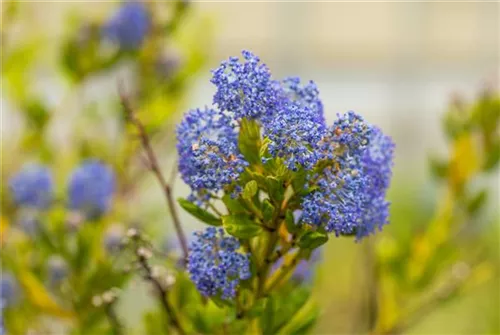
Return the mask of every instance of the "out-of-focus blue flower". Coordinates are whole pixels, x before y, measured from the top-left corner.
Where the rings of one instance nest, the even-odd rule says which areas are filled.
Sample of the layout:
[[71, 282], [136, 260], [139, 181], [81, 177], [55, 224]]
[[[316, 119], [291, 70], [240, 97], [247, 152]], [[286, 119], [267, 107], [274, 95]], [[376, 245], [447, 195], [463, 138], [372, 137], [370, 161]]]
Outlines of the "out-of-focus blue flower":
[[234, 113], [236, 119], [246, 118], [251, 119], [257, 119], [268, 116], [274, 112], [280, 102], [280, 91], [271, 78], [271, 74], [268, 68], [265, 64], [260, 63], [260, 59], [249, 51], [242, 51], [244, 62], [240, 62], [237, 57], [232, 57], [225, 61], [216, 69], [212, 71], [213, 76], [211, 81], [217, 88], [213, 101], [221, 110]]
[[11, 305], [16, 299], [18, 295], [18, 287], [17, 282], [14, 276], [9, 272], [2, 271], [0, 281], [0, 300], [7, 306]]
[[121, 249], [123, 240], [125, 236], [125, 230], [123, 226], [119, 224], [111, 224], [107, 229], [104, 235], [103, 246], [106, 251], [111, 254], [115, 253]]
[[297, 265], [292, 275], [292, 279], [293, 279], [301, 283], [311, 283], [314, 274], [314, 270], [317, 264], [321, 259], [321, 250], [322, 249], [318, 248], [313, 251], [309, 260], [301, 260]]
[[304, 197], [302, 205], [303, 214], [301, 221], [307, 224], [324, 227], [328, 232], [334, 232], [338, 235], [345, 234], [356, 234], [359, 239], [374, 231], [375, 227], [380, 227], [387, 222], [388, 205], [385, 199], [385, 194], [389, 185], [393, 154], [393, 146], [392, 141], [381, 133], [379, 129], [365, 123], [359, 115], [349, 112], [334, 123], [329, 136], [323, 139], [324, 159], [329, 163], [319, 174], [313, 177], [310, 183], [315, 185], [316, 189]]
[[203, 231], [196, 232], [193, 240], [190, 244], [190, 249], [187, 267], [191, 279], [195, 284], [200, 293], [206, 296], [215, 296], [220, 294], [222, 299], [230, 299], [235, 297], [237, 287], [238, 287], [240, 280], [245, 280], [251, 278], [249, 256], [238, 252], [240, 246], [238, 240], [234, 237], [225, 235], [222, 228], [209, 227]]
[[146, 7], [142, 2], [131, 1], [123, 4], [111, 18], [103, 28], [103, 33], [106, 38], [118, 44], [123, 50], [134, 50], [140, 48], [149, 30], [151, 22], [150, 15]]
[[83, 212], [89, 217], [93, 217], [101, 215], [108, 211], [111, 204], [112, 198], [115, 188], [115, 175], [110, 167], [96, 160], [90, 160], [85, 162], [74, 171], [70, 179], [68, 191], [69, 205], [71, 209]]
[[16, 222], [20, 229], [27, 235], [32, 238], [36, 237], [38, 233], [40, 228], [40, 224], [37, 211], [30, 208], [22, 208], [18, 213], [17, 217]]
[[320, 150], [320, 141], [325, 134], [326, 128], [322, 122], [317, 118], [317, 112], [307, 106], [294, 102], [290, 102], [283, 105], [279, 112], [268, 122], [264, 123], [264, 134], [269, 140], [268, 151], [274, 157], [279, 157], [284, 159], [288, 169], [294, 171], [301, 167], [311, 170], [322, 156]]
[[19, 172], [10, 179], [9, 185], [12, 196], [17, 205], [22, 206], [43, 209], [47, 208], [51, 203], [53, 195], [53, 182], [50, 170], [46, 167], [36, 164], [29, 164], [24, 166]]
[[47, 267], [48, 281], [50, 286], [54, 286], [60, 284], [67, 276], [69, 271], [67, 262], [60, 256], [54, 255], [48, 259], [47, 263]]
[[211, 192], [215, 193], [234, 181], [244, 169], [247, 163], [239, 152], [237, 144], [237, 134], [233, 120], [227, 115], [213, 109], [194, 109], [185, 114], [184, 118], [177, 128], [177, 148], [179, 156], [179, 170], [183, 179], [191, 188], [196, 195], [206, 192]]

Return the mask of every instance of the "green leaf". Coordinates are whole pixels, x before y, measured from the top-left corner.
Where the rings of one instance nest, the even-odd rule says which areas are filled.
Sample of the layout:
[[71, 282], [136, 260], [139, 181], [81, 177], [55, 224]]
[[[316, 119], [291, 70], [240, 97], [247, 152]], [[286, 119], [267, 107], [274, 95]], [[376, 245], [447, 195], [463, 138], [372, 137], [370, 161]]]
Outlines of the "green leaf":
[[191, 202], [183, 198], [179, 198], [178, 201], [181, 207], [189, 213], [200, 220], [210, 225], [214, 226], [218, 226], [222, 225], [222, 221], [214, 215]]
[[314, 231], [310, 231], [308, 232], [302, 236], [298, 243], [299, 247], [305, 249], [315, 249], [328, 241], [328, 235], [324, 232]]
[[242, 196], [247, 200], [251, 201], [253, 197], [257, 194], [258, 188], [257, 182], [255, 180], [251, 180], [253, 181], [250, 181], [245, 185]]
[[500, 160], [500, 141], [496, 141], [498, 142], [493, 143], [489, 149], [486, 153], [486, 157], [484, 165], [484, 170], [487, 171], [491, 171], [495, 169], [498, 164]]
[[260, 318], [260, 326], [262, 334], [272, 334], [273, 332], [273, 325], [275, 309], [275, 305], [274, 300], [272, 296], [270, 296], [267, 300], [264, 311], [263, 312]]
[[262, 210], [265, 222], [267, 223], [272, 221], [274, 216], [275, 207], [272, 204], [269, 199], [265, 199], [262, 204]]
[[300, 193], [305, 190], [304, 189], [307, 180], [306, 176], [307, 176], [306, 170], [302, 168], [293, 174], [292, 185], [293, 189], [296, 193]]
[[483, 190], [478, 193], [471, 199], [468, 202], [467, 206], [467, 210], [470, 214], [474, 214], [483, 207], [483, 206], [488, 198], [488, 194], [486, 190]]
[[232, 215], [233, 214], [239, 214], [246, 213], [247, 211], [243, 204], [242, 205], [238, 199], [233, 199], [229, 194], [225, 194], [222, 198], [222, 200], [225, 205]]
[[247, 239], [257, 235], [262, 232], [262, 227], [258, 225], [246, 215], [238, 214], [234, 215], [227, 215], [222, 217], [223, 225], [226, 230], [229, 234], [234, 236], [238, 238]]
[[449, 168], [448, 164], [446, 161], [442, 161], [434, 157], [430, 157], [429, 160], [429, 165], [430, 171], [433, 176], [437, 178], [443, 178], [447, 176]]
[[300, 230], [300, 226], [299, 225], [295, 223], [295, 219], [294, 218], [293, 213], [291, 210], [287, 210], [285, 216], [285, 222], [288, 232], [292, 233], [292, 234]]
[[244, 118], [241, 122], [239, 137], [239, 141], [238, 142], [240, 151], [248, 162], [252, 164], [260, 164], [260, 148], [262, 144], [261, 141], [259, 124], [254, 120], [249, 120]]
[[229, 307], [233, 306], [233, 305], [230, 301], [222, 299], [219, 294], [214, 296], [211, 296], [210, 299], [214, 302], [217, 307], [222, 308], [226, 306]]
[[284, 199], [285, 189], [283, 186], [283, 184], [280, 180], [276, 178], [271, 176], [267, 176], [266, 179], [267, 187], [269, 195], [271, 198], [278, 202], [280, 202]]

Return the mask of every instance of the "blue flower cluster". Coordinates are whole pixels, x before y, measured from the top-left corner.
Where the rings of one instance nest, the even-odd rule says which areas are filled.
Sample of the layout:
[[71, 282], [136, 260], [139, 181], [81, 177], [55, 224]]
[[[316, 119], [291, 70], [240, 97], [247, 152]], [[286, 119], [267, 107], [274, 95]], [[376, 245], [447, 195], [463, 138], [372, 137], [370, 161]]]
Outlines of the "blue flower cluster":
[[260, 63], [260, 59], [249, 51], [243, 51], [243, 55], [245, 62], [241, 64], [237, 57], [232, 57], [228, 60], [223, 62], [220, 66], [212, 72], [213, 74], [211, 81], [217, 89], [212, 102], [217, 105], [220, 110], [233, 112], [236, 119], [246, 118], [253, 119], [258, 119], [270, 114], [279, 102], [279, 97], [271, 79], [271, 74], [268, 68], [265, 64]]
[[238, 151], [238, 136], [233, 119], [228, 115], [214, 109], [204, 108], [206, 109], [195, 109], [188, 112], [177, 128], [177, 149], [180, 157], [179, 164], [179, 170], [183, 179], [192, 189], [197, 197], [206, 191], [216, 193], [224, 187], [234, 181], [243, 170], [247, 163]]
[[115, 177], [113, 172], [110, 167], [96, 160], [88, 160], [74, 171], [70, 179], [68, 190], [69, 206], [71, 209], [80, 211], [85, 213], [90, 217], [98, 216], [108, 211], [115, 188]]
[[284, 159], [289, 170], [294, 171], [301, 167], [311, 170], [321, 157], [320, 147], [320, 143], [325, 131], [325, 127], [322, 122], [318, 122], [317, 112], [306, 106], [302, 106], [298, 103], [290, 102], [282, 106], [280, 113], [276, 113], [272, 119], [264, 125], [264, 134], [269, 140], [268, 150], [272, 157], [279, 157]]
[[[94, 217], [103, 214], [108, 211], [110, 206], [115, 187], [115, 177], [113, 172], [110, 167], [96, 160], [87, 160], [71, 174], [68, 189], [68, 205], [70, 209], [77, 210], [85, 214], [89, 217]], [[24, 208], [19, 213], [19, 220], [20, 225], [28, 234], [32, 235], [36, 233], [38, 224], [37, 217], [37, 210], [47, 209], [51, 204], [53, 197], [53, 184], [51, 172], [48, 168], [40, 165], [30, 164], [24, 166], [20, 171], [10, 179], [9, 184], [12, 198], [17, 205]]]
[[116, 43], [124, 50], [134, 50], [140, 48], [149, 30], [151, 22], [150, 16], [144, 4], [139, 2], [132, 1], [124, 4], [120, 7], [116, 13], [112, 16], [103, 29], [103, 33], [106, 38]]
[[8, 306], [12, 304], [16, 301], [18, 294], [18, 285], [16, 280], [14, 276], [9, 272], [2, 271], [4, 272], [1, 274], [0, 283], [0, 300], [4, 306]]
[[4, 309], [12, 305], [16, 302], [18, 294], [18, 285], [16, 280], [10, 272], [2, 271], [0, 278], [0, 335], [5, 334], [4, 318], [3, 320], [4, 314]]
[[48, 284], [53, 287], [61, 283], [68, 275], [69, 270], [66, 262], [62, 256], [54, 255], [49, 258], [47, 262], [47, 266]]
[[368, 124], [358, 115], [350, 112], [336, 120], [329, 131], [329, 135], [322, 139], [323, 158], [328, 165], [310, 180], [316, 187], [314, 191], [305, 196], [302, 204], [303, 214], [301, 219], [303, 223], [325, 228], [327, 232], [334, 232], [338, 235], [345, 234], [356, 234], [359, 239], [373, 232], [376, 227], [380, 227], [388, 221], [388, 204], [384, 197], [390, 181], [394, 146], [391, 139], [383, 134], [379, 129]]
[[315, 119], [318, 123], [325, 124], [323, 104], [319, 97], [319, 91], [316, 85], [313, 81], [309, 81], [305, 86], [300, 83], [300, 78], [296, 77], [289, 77], [282, 82], [282, 86], [288, 98], [312, 110]]
[[29, 207], [39, 209], [46, 209], [50, 204], [53, 197], [53, 182], [50, 170], [46, 167], [35, 164], [30, 164], [25, 166], [15, 175], [11, 178], [9, 184], [11, 193], [14, 200], [17, 205], [25, 207]]
[[389, 137], [382, 134], [380, 130], [364, 121], [362, 117], [351, 111], [340, 117], [330, 127], [326, 125], [318, 88], [312, 81], [302, 85], [299, 78], [289, 78], [282, 81], [273, 80], [267, 65], [260, 63], [260, 58], [247, 51], [243, 51], [243, 62], [234, 56], [222, 63], [213, 73], [212, 83], [217, 87], [213, 101], [220, 111], [214, 109], [196, 110], [188, 112], [177, 130], [180, 171], [184, 180], [198, 194], [216, 193], [237, 180], [244, 168], [249, 166], [238, 150], [238, 125], [243, 118], [255, 120], [261, 127], [267, 151], [262, 158], [264, 162], [270, 159], [280, 158], [290, 171], [305, 170], [308, 174], [308, 186], [315, 189], [301, 200], [301, 207], [303, 211], [302, 222], [338, 234], [357, 234], [358, 238], [365, 236], [387, 222], [388, 204], [384, 198], [390, 181], [394, 145]]
[[198, 290], [205, 296], [215, 296], [219, 295], [223, 299], [235, 298], [236, 290], [241, 280], [249, 279], [251, 275], [250, 270], [250, 263], [249, 256], [239, 252], [240, 245], [237, 239], [230, 236], [226, 236], [222, 228], [207, 227], [204, 231], [195, 232], [194, 240], [190, 244], [190, 251], [187, 266], [191, 279], [195, 284]]
[[196, 192], [206, 191], [215, 193], [236, 179], [248, 164], [241, 155], [238, 149], [237, 124], [243, 118], [256, 120], [263, 125], [264, 134], [269, 140], [269, 152], [274, 157], [281, 157], [286, 163], [290, 170], [296, 170], [301, 167], [312, 168], [320, 158], [319, 144], [326, 129], [324, 122], [323, 108], [316, 85], [312, 82], [301, 86], [299, 78], [290, 78], [280, 82], [272, 79], [271, 74], [266, 65], [261, 63], [258, 57], [247, 51], [243, 51], [243, 63], [235, 56], [224, 62], [213, 73], [211, 82], [215, 84], [216, 90], [213, 101], [220, 111], [214, 109], [194, 110], [187, 113], [177, 130], [177, 135], [179, 158], [179, 170], [185, 182]]

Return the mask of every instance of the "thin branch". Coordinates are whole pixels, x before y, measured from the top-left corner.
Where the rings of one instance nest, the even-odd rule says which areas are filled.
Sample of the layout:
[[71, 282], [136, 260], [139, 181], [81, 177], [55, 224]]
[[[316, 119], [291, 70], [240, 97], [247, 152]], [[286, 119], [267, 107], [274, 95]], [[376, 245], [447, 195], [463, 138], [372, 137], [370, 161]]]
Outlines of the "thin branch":
[[187, 260], [188, 254], [188, 248], [187, 241], [180, 222], [173, 198], [171, 185], [167, 182], [160, 169], [158, 161], [152, 148], [150, 140], [143, 125], [135, 115], [134, 110], [131, 105], [129, 98], [125, 93], [122, 83], [118, 81], [118, 90], [123, 107], [128, 121], [136, 127], [138, 131], [142, 146], [146, 154], [150, 169], [156, 177], [161, 186], [164, 193], [169, 211], [173, 221], [174, 227], [184, 255], [184, 259]]
[[301, 257], [301, 254], [298, 250], [289, 260], [289, 261], [284, 264], [271, 276], [266, 284], [264, 294], [265, 295], [271, 291], [285, 279], [288, 274], [294, 269]]
[[182, 335], [185, 335], [186, 333], [181, 325], [177, 316], [174, 310], [173, 306], [171, 306], [168, 300], [167, 294], [168, 292], [164, 286], [154, 277], [152, 273], [152, 269], [144, 256], [140, 255], [136, 250], [137, 259], [141, 267], [146, 273], [145, 278], [152, 283], [158, 292], [160, 297], [160, 301], [167, 314], [169, 315], [172, 326], [177, 329], [178, 333]]
[[109, 322], [112, 329], [114, 335], [122, 335], [123, 333], [123, 327], [119, 320], [115, 310], [114, 308], [115, 302], [108, 304], [105, 305], [105, 311], [108, 321]]

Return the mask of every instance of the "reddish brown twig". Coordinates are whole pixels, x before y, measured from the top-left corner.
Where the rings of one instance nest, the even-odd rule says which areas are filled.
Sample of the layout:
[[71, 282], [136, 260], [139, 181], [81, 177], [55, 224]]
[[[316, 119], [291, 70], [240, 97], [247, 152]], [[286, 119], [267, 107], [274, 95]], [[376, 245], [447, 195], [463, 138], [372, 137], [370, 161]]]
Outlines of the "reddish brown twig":
[[136, 116], [132, 107], [129, 99], [124, 90], [122, 83], [118, 81], [118, 90], [121, 102], [128, 121], [136, 127], [143, 148], [146, 154], [150, 169], [156, 177], [161, 186], [166, 198], [168, 208], [173, 221], [174, 227], [182, 249], [185, 260], [187, 260], [188, 254], [188, 250], [187, 241], [180, 222], [173, 198], [172, 190], [171, 186], [164, 177], [159, 167], [158, 161], [151, 145], [150, 140], [144, 127], [144, 126]]

